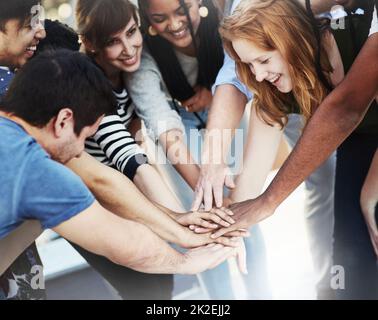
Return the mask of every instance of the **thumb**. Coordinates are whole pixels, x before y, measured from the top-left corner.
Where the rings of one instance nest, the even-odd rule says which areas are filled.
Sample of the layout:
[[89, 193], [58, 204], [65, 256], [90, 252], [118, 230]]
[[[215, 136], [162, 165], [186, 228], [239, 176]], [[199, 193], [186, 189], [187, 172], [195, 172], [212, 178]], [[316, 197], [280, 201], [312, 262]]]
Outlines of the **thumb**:
[[225, 180], [225, 186], [230, 189], [234, 189], [236, 187], [232, 176], [231, 174], [227, 174]]
[[212, 239], [217, 239], [226, 234], [234, 231], [240, 229], [240, 227], [236, 226], [239, 224], [237, 223], [227, 228], [222, 228], [218, 230], [214, 233], [211, 236]]
[[248, 274], [247, 265], [246, 254], [246, 250], [244, 242], [244, 240], [241, 240], [241, 244], [240, 248], [238, 248], [237, 258], [237, 262], [239, 269], [242, 273], [246, 275]]
[[201, 205], [203, 198], [203, 196], [204, 192], [202, 187], [200, 187], [196, 190], [195, 194], [195, 198], [192, 205], [191, 211], [198, 211]]

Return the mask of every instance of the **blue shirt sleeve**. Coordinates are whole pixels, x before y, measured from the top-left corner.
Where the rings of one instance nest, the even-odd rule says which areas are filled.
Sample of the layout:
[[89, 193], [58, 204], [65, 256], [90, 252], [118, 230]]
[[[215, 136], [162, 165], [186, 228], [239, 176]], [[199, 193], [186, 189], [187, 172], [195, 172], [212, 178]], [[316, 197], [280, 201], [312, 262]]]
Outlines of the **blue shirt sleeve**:
[[92, 194], [84, 184], [80, 178], [67, 168], [60, 164], [43, 155], [39, 152], [36, 153], [30, 157], [23, 174], [24, 180], [22, 186], [23, 190], [21, 192], [22, 196], [20, 206], [21, 219], [34, 219], [39, 220], [44, 229], [56, 227], [63, 222], [68, 220], [91, 206], [95, 200]]
[[[227, 53], [225, 53], [224, 63], [218, 74], [217, 78], [214, 85], [212, 89], [214, 95], [216, 89], [218, 86], [227, 84], [235, 86], [237, 89], [245, 95], [248, 101], [253, 99], [253, 95], [247, 88], [239, 79], [236, 72], [236, 67], [235, 63]], [[231, 13], [232, 13], [240, 3], [240, 0], [236, 0], [232, 2]]]
[[224, 63], [218, 74], [217, 78], [213, 87], [213, 93], [214, 93], [217, 87], [221, 85], [227, 84], [235, 86], [238, 90], [242, 92], [247, 98], [247, 100], [251, 100], [253, 97], [252, 93], [248, 90], [246, 86], [240, 81], [236, 73], [236, 69], [235, 60], [234, 62], [226, 52], [225, 55]]

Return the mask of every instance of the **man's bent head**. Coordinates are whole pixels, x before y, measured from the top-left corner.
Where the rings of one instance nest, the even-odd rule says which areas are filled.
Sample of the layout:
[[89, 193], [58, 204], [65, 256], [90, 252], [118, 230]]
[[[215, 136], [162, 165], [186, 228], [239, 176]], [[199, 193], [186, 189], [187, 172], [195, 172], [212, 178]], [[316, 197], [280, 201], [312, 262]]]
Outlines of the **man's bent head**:
[[[101, 119], [105, 115], [116, 111], [117, 104], [110, 84], [101, 71], [83, 54], [67, 50], [57, 50], [43, 53], [35, 57], [18, 72], [0, 106], [0, 110], [12, 117], [21, 121], [31, 127], [37, 141], [43, 146], [53, 159], [63, 163], [80, 154], [84, 148], [84, 142], [87, 137], [94, 134], [97, 129]], [[42, 130], [44, 134], [37, 134]]]

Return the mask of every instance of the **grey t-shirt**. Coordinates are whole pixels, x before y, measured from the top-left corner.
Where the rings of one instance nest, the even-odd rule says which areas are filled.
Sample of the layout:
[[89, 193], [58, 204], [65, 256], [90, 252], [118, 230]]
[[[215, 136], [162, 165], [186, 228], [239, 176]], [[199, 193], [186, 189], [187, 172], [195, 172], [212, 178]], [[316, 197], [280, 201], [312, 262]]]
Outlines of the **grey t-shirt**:
[[[148, 49], [143, 49], [141, 65], [136, 72], [128, 74], [126, 78], [126, 83], [127, 89], [134, 103], [137, 115], [144, 121], [149, 134], [156, 142], [161, 134], [174, 129], [178, 129], [184, 133], [185, 129], [180, 116], [173, 107], [172, 99], [165, 84], [161, 73], [154, 59], [148, 51]], [[176, 52], [178, 59], [190, 85], [195, 85], [198, 73], [198, 63], [196, 58], [185, 55], [179, 52]]]

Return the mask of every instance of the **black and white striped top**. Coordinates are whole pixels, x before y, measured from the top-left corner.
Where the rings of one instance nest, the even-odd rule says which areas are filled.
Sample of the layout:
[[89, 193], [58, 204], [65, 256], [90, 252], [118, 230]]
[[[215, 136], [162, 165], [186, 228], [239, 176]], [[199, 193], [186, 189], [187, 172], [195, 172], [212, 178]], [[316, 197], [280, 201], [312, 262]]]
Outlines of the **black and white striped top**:
[[124, 173], [129, 178], [133, 181], [137, 168], [141, 165], [147, 163], [147, 157], [144, 152], [137, 144], [127, 128], [136, 115], [133, 103], [127, 93], [126, 89], [123, 89], [122, 92], [114, 92], [118, 102], [117, 112], [112, 115], [105, 116], [100, 125], [98, 130], [95, 135], [86, 140], [85, 147], [87, 152], [99, 161]]

